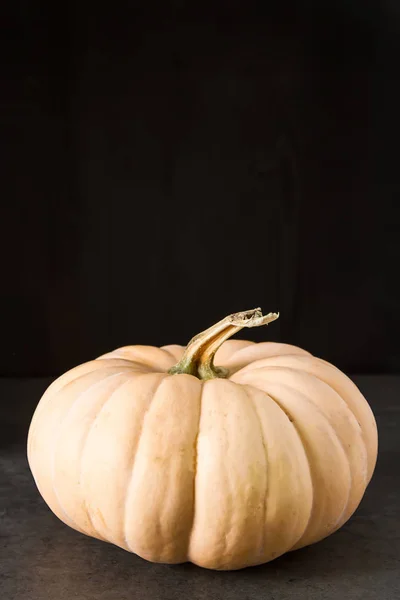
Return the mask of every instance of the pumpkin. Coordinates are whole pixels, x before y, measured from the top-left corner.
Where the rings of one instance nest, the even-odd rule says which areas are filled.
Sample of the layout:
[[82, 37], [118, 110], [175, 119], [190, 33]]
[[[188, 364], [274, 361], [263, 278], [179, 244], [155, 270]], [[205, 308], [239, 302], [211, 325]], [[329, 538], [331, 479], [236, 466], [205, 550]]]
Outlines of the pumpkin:
[[374, 471], [377, 454], [377, 428], [372, 411], [355, 384], [337, 368], [299, 348], [281, 343], [256, 343], [240, 340], [226, 340], [240, 329], [267, 324], [279, 316], [273, 312], [264, 317], [259, 309], [233, 314], [192, 339], [186, 348], [172, 344], [161, 348], [140, 345], [124, 347], [70, 370], [52, 383], [39, 402], [31, 423], [28, 439], [28, 461], [38, 488], [49, 507], [63, 522], [82, 533], [115, 544], [150, 561], [168, 563], [192, 562], [208, 569], [230, 570], [265, 563], [287, 552], [320, 541], [341, 527], [357, 508]]

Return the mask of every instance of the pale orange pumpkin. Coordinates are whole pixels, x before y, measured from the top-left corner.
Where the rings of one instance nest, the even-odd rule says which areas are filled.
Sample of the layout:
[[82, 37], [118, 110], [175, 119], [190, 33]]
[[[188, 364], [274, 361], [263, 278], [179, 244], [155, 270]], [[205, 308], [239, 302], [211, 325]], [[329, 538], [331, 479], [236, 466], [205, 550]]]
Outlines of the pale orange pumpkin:
[[132, 346], [122, 348], [68, 371], [48, 388], [36, 409], [29, 432], [28, 461], [40, 493], [55, 514], [68, 525], [85, 534], [110, 542], [151, 561], [170, 563], [191, 562], [211, 569], [234, 569], [265, 563], [284, 553], [321, 540], [342, 526], [356, 509], [373, 474], [377, 455], [377, 429], [371, 409], [353, 382], [334, 366], [296, 347], [284, 344], [225, 340], [240, 329], [265, 324], [278, 317], [273, 312], [263, 318], [260, 308], [229, 316], [196, 337], [185, 348], [175, 345], [162, 347]]

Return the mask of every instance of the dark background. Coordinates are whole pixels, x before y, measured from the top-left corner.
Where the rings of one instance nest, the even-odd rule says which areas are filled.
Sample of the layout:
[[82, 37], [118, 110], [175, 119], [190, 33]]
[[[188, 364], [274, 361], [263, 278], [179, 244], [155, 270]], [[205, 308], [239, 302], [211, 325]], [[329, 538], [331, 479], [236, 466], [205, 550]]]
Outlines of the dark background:
[[140, 2], [123, 9], [120, 3], [84, 8], [76, 2], [62, 5], [18, 0], [6, 5], [4, 22], [4, 151], [2, 160], [1, 315], [0, 376], [54, 375], [120, 345], [181, 343], [230, 312], [261, 306], [265, 312], [279, 309], [282, 318], [267, 329], [250, 332], [251, 340], [280, 340], [299, 345], [351, 372], [400, 372], [399, 209], [400, 4], [396, 1], [287, 2], [266, 11], [264, 2]]

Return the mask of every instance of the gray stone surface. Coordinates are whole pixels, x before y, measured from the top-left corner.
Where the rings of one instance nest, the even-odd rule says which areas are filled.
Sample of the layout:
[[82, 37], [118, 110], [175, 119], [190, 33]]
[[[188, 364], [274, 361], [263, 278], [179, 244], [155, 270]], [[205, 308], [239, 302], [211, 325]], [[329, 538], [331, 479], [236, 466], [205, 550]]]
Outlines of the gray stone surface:
[[400, 438], [399, 430], [400, 400], [400, 377], [355, 377], [356, 382], [370, 402], [376, 414], [380, 436], [380, 451], [377, 469], [363, 501], [353, 518], [338, 532], [319, 544], [284, 556], [264, 566], [231, 573], [210, 572], [188, 564], [174, 567], [150, 564], [113, 546], [84, 536], [68, 528], [53, 515], [39, 496], [29, 471], [25, 453], [26, 433], [33, 410], [48, 380], [0, 380], [0, 600], [133, 600], [189, 598], [194, 599], [255, 600], [259, 598], [271, 600], [329, 600], [333, 599], [368, 600], [372, 599], [395, 600], [400, 597]]

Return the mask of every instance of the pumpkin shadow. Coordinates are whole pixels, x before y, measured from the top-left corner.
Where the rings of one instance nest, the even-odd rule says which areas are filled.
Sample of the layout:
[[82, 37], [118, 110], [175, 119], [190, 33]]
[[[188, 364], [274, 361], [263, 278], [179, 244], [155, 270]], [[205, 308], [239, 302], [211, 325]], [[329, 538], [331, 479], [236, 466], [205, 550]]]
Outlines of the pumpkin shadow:
[[[294, 583], [307, 579], [311, 580], [315, 577], [319, 579], [339, 576], [371, 574], [386, 567], [389, 555], [387, 548], [376, 548], [387, 541], [354, 531], [352, 527], [348, 527], [318, 543], [283, 555], [272, 561], [265, 564], [234, 571], [212, 571], [218, 575], [227, 575], [240, 578], [242, 580], [250, 579], [273, 580]], [[179, 566], [168, 566], [175, 571], [180, 569], [188, 573], [198, 573], [199, 567], [190, 563]], [[396, 554], [393, 550], [392, 556], [394, 559]], [[387, 540], [388, 547], [391, 541]]]
[[[183, 579], [191, 590], [193, 598], [207, 598], [209, 593], [210, 597], [228, 597], [240, 588], [240, 598], [253, 598], [268, 592], [268, 598], [276, 598], [294, 593], [296, 598], [308, 598], [311, 589], [321, 591], [321, 597], [330, 598], [328, 590], [336, 590], [336, 594], [342, 590], [344, 595], [349, 587], [360, 590], [365, 589], [367, 596], [371, 593], [371, 587], [382, 585], [382, 580], [396, 578], [398, 571], [398, 556], [392, 540], [376, 536], [373, 526], [370, 536], [366, 528], [372, 526], [365, 520], [359, 532], [359, 523], [355, 521], [325, 540], [314, 545], [292, 552], [264, 565], [231, 572], [221, 571], [207, 571], [188, 563], [184, 565], [166, 567], [173, 574], [175, 579]], [[217, 593], [219, 588], [221, 596]]]

